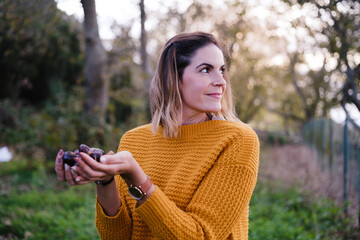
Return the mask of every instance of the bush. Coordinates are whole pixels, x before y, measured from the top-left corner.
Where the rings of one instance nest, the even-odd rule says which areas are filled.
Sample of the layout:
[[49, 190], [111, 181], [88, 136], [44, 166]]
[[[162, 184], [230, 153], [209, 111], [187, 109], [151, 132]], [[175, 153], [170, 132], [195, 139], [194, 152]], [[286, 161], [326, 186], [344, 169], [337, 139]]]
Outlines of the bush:
[[116, 150], [119, 141], [124, 131], [115, 126], [111, 126], [107, 124], [100, 126], [95, 124], [91, 118], [87, 119], [83, 116], [84, 94], [84, 89], [80, 87], [74, 87], [70, 93], [67, 93], [60, 87], [58, 92], [51, 100], [47, 101], [40, 110], [32, 106], [27, 106], [23, 104], [16, 104], [8, 100], [0, 101], [0, 110], [4, 110], [5, 114], [0, 117], [0, 130], [3, 134], [0, 135], [0, 145], [10, 145], [14, 149], [18, 156], [26, 156], [29, 163], [29, 167], [33, 166], [35, 162], [42, 161], [46, 159], [53, 161], [59, 149], [70, 150], [74, 150], [82, 143], [102, 148], [106, 151], [110, 150]]
[[286, 189], [281, 188], [279, 184], [275, 184], [270, 182], [259, 182], [255, 189], [250, 206], [249, 235], [249, 239], [345, 239], [359, 239], [360, 235], [359, 230], [354, 227], [354, 223], [343, 215], [343, 209], [335, 205], [334, 201], [330, 199], [324, 198], [316, 202], [309, 201], [307, 196], [300, 193], [296, 188]]
[[1, 22], [0, 29], [0, 66], [1, 78], [0, 99], [11, 98], [11, 99], [18, 98], [24, 99], [34, 104], [40, 104], [51, 97], [51, 84], [57, 81], [62, 81], [65, 85], [70, 86], [77, 82], [84, 66], [84, 57], [81, 44], [82, 42], [81, 24], [58, 9], [55, 0], [30, 0], [26, 1], [14, 0], [2, 0], [0, 3]]

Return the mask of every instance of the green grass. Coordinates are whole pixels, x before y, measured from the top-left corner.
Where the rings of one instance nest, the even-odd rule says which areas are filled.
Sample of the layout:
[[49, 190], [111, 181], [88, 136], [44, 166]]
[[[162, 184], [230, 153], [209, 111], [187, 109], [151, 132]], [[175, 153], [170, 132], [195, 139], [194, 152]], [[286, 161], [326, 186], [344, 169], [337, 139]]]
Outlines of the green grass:
[[[39, 169], [27, 170], [21, 167], [21, 163], [10, 162], [1, 164], [0, 177], [0, 239], [3, 237], [11, 239], [99, 239], [94, 223], [95, 211], [95, 187], [91, 184], [75, 187], [69, 187], [65, 184], [57, 181], [54, 174], [43, 169]], [[16, 166], [20, 168], [15, 172]]]
[[315, 202], [309, 201], [309, 196], [302, 194], [296, 189], [282, 189], [280, 183], [260, 182], [257, 185], [250, 204], [249, 239], [265, 239], [269, 240], [276, 239], [325, 239], [329, 240], [334, 239], [360, 239], [359, 230], [354, 227], [354, 223], [349, 219], [344, 216], [342, 208], [336, 206], [332, 199], [320, 199]]
[[[27, 169], [27, 165], [24, 161], [14, 161], [0, 164], [0, 239], [86, 239], [99, 239], [94, 223], [95, 213], [95, 186], [91, 184], [77, 187], [70, 187], [64, 183], [58, 182], [51, 167], [47, 170], [41, 167], [36, 169]], [[279, 184], [262, 181], [258, 181], [250, 206], [249, 239], [253, 240], [290, 239], [359, 239], [358, 230], [352, 227], [348, 220], [344, 217], [340, 208], [336, 207], [332, 200], [324, 199], [314, 202], [309, 201], [307, 197], [295, 189], [281, 189]]]

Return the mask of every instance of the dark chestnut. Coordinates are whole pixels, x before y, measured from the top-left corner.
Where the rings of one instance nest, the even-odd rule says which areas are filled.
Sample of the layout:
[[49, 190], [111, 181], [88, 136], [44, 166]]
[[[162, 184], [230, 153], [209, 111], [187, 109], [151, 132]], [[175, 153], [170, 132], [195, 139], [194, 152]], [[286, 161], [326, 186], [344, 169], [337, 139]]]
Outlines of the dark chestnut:
[[79, 153], [82, 152], [86, 153], [97, 161], [99, 162], [100, 161], [100, 157], [104, 154], [104, 151], [102, 149], [96, 148], [92, 148], [84, 144], [79, 145], [79, 149], [77, 149], [73, 152], [69, 151], [65, 152], [63, 157], [63, 161], [64, 165], [66, 163], [71, 166], [77, 165], [76, 164], [75, 157], [81, 157]]
[[88, 154], [97, 161], [99, 162], [100, 161], [100, 157], [104, 154], [104, 151], [102, 149], [96, 148], [91, 148], [91, 152]]
[[84, 144], [81, 144], [79, 148], [80, 151], [88, 154], [89, 156], [90, 154], [91, 148], [88, 146]]
[[70, 151], [66, 151], [63, 156], [63, 162], [64, 164], [68, 164], [70, 166], [74, 166], [76, 164], [75, 157], [77, 157], [76, 153]]

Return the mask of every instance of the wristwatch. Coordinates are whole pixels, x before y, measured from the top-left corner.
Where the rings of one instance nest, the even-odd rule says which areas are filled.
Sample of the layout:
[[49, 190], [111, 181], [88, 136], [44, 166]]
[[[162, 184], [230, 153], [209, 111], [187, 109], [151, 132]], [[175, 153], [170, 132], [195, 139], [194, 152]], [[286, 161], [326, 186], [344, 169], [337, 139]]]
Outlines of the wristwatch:
[[140, 200], [144, 198], [145, 197], [147, 193], [150, 189], [153, 184], [149, 176], [148, 175], [146, 181], [142, 184], [138, 186], [136, 186], [132, 184], [130, 186], [128, 189], [128, 191], [131, 197], [132, 197], [136, 200]]

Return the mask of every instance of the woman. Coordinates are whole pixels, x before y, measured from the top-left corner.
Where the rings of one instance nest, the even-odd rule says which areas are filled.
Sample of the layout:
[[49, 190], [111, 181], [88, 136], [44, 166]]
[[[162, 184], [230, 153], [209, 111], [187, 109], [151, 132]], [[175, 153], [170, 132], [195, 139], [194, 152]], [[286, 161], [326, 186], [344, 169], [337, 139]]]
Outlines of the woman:
[[150, 91], [152, 119], [151, 124], [138, 127], [128, 132], [122, 137], [117, 153], [104, 155], [99, 163], [84, 153], [78, 160], [78, 166], [70, 168], [62, 165], [62, 150], [57, 154], [56, 169], [59, 180], [67, 180], [72, 186], [97, 181], [96, 225], [101, 239], [248, 239], [248, 223], [249, 203], [257, 178], [259, 155], [259, 141], [254, 131], [235, 117], [232, 104], [230, 84], [226, 77], [224, 57], [218, 42], [211, 34], [196, 32], [178, 34], [167, 42], [162, 51]]

